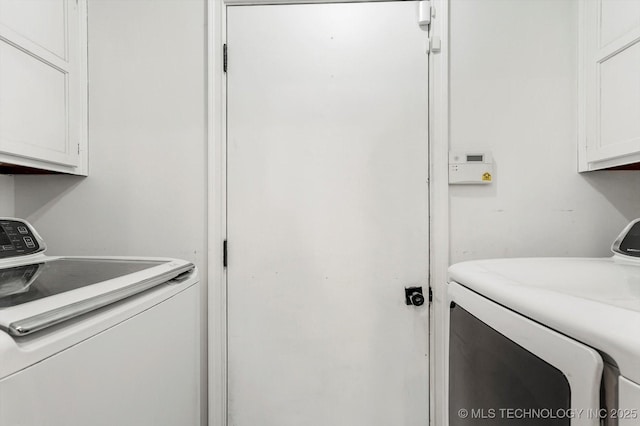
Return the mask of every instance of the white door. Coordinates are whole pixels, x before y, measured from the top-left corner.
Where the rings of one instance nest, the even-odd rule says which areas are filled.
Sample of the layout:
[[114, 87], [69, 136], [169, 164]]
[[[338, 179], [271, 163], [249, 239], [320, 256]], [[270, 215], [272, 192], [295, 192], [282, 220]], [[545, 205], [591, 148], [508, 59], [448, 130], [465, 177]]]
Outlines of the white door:
[[405, 305], [405, 286], [428, 287], [428, 57], [425, 51], [427, 35], [417, 24], [417, 2], [395, 2], [236, 6], [227, 7], [228, 71], [227, 75], [228, 303], [228, 381], [229, 426], [426, 426], [428, 422], [428, 303], [419, 307]]

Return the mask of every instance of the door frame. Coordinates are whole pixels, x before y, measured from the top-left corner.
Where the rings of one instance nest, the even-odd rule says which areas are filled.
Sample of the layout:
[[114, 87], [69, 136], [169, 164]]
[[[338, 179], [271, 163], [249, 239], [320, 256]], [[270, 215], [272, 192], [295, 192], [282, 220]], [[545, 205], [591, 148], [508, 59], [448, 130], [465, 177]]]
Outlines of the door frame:
[[[223, 242], [226, 237], [227, 216], [226, 205], [226, 75], [223, 71], [223, 45], [226, 41], [226, 5], [247, 5], [381, 1], [386, 0], [207, 0], [207, 167], [208, 171], [207, 196], [208, 289], [207, 294], [207, 367], [208, 426], [227, 426], [227, 315], [226, 270], [223, 266]], [[430, 384], [429, 389], [430, 425], [447, 425], [446, 409], [442, 397], [445, 391], [445, 340], [447, 312], [446, 296], [447, 269], [449, 265], [449, 199], [448, 176], [449, 116], [448, 106], [449, 94], [448, 68], [449, 0], [430, 0], [436, 12], [431, 26], [431, 38], [439, 37], [441, 41], [441, 52], [430, 54], [429, 145], [429, 284], [433, 292], [433, 302], [429, 311], [430, 319]]]

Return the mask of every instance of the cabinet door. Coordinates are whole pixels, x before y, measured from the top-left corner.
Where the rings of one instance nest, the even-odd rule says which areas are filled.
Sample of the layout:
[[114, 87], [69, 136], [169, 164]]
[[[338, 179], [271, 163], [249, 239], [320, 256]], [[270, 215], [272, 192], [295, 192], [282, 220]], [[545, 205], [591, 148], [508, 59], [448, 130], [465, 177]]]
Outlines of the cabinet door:
[[583, 0], [581, 14], [582, 98], [580, 167], [582, 171], [599, 169], [632, 163], [640, 162], [640, 42], [640, 2], [636, 0]]
[[86, 166], [79, 153], [85, 150], [86, 71], [84, 50], [86, 29], [83, 20], [85, 3], [72, 0], [0, 0], [0, 162], [81, 174]]

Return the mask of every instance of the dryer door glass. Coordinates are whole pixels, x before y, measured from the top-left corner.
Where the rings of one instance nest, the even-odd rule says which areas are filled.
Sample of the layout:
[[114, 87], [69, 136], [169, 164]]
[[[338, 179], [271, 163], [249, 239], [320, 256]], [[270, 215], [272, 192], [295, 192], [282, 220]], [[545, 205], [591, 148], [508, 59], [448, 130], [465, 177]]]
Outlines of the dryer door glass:
[[478, 424], [532, 426], [570, 426], [569, 416], [556, 416], [571, 407], [571, 394], [569, 382], [562, 372], [499, 333], [456, 304], [450, 311], [449, 390], [449, 412], [450, 426], [474, 425]]

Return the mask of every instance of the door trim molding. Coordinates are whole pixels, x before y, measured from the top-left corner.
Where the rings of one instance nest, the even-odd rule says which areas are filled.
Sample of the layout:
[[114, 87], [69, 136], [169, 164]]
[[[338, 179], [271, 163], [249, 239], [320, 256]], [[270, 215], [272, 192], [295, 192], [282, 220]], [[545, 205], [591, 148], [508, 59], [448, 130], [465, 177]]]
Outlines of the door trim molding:
[[[208, 291], [208, 332], [208, 393], [208, 426], [227, 426], [227, 351], [226, 272], [222, 265], [222, 243], [226, 237], [226, 77], [222, 68], [222, 46], [226, 41], [226, 6], [233, 5], [326, 3], [347, 2], [343, 0], [207, 0], [207, 103], [208, 147], [207, 152], [208, 176], [207, 189]], [[432, 0], [436, 13], [432, 26], [432, 36], [439, 36], [442, 42], [442, 51], [430, 55], [430, 140], [429, 201], [430, 229], [430, 284], [433, 290], [433, 304], [430, 310], [430, 424], [447, 426], [446, 407], [446, 364], [444, 348], [447, 316], [446, 301], [447, 269], [449, 265], [449, 190], [448, 186], [449, 108], [448, 50], [449, 18], [449, 0]], [[364, 0], [351, 0], [357, 3]]]
[[429, 110], [430, 130], [429, 210], [430, 218], [430, 283], [433, 293], [433, 300], [430, 312], [430, 393], [430, 425], [448, 426], [447, 391], [448, 378], [445, 345], [447, 341], [448, 320], [447, 291], [448, 268], [450, 263], [449, 234], [449, 195], [448, 172], [449, 130], [449, 0], [432, 0], [432, 4], [435, 9], [435, 16], [432, 20], [431, 37], [439, 37], [441, 41], [441, 52], [430, 54], [430, 106]]
[[208, 426], [227, 426], [227, 355], [226, 273], [223, 263], [223, 242], [226, 238], [226, 145], [225, 141], [226, 131], [226, 77], [223, 71], [222, 47], [226, 40], [226, 14], [224, 1], [216, 0], [207, 0], [207, 135], [208, 139], [207, 144], [207, 230], [208, 252], [207, 256], [208, 268], [207, 332], [208, 340], [207, 400], [208, 404]]

